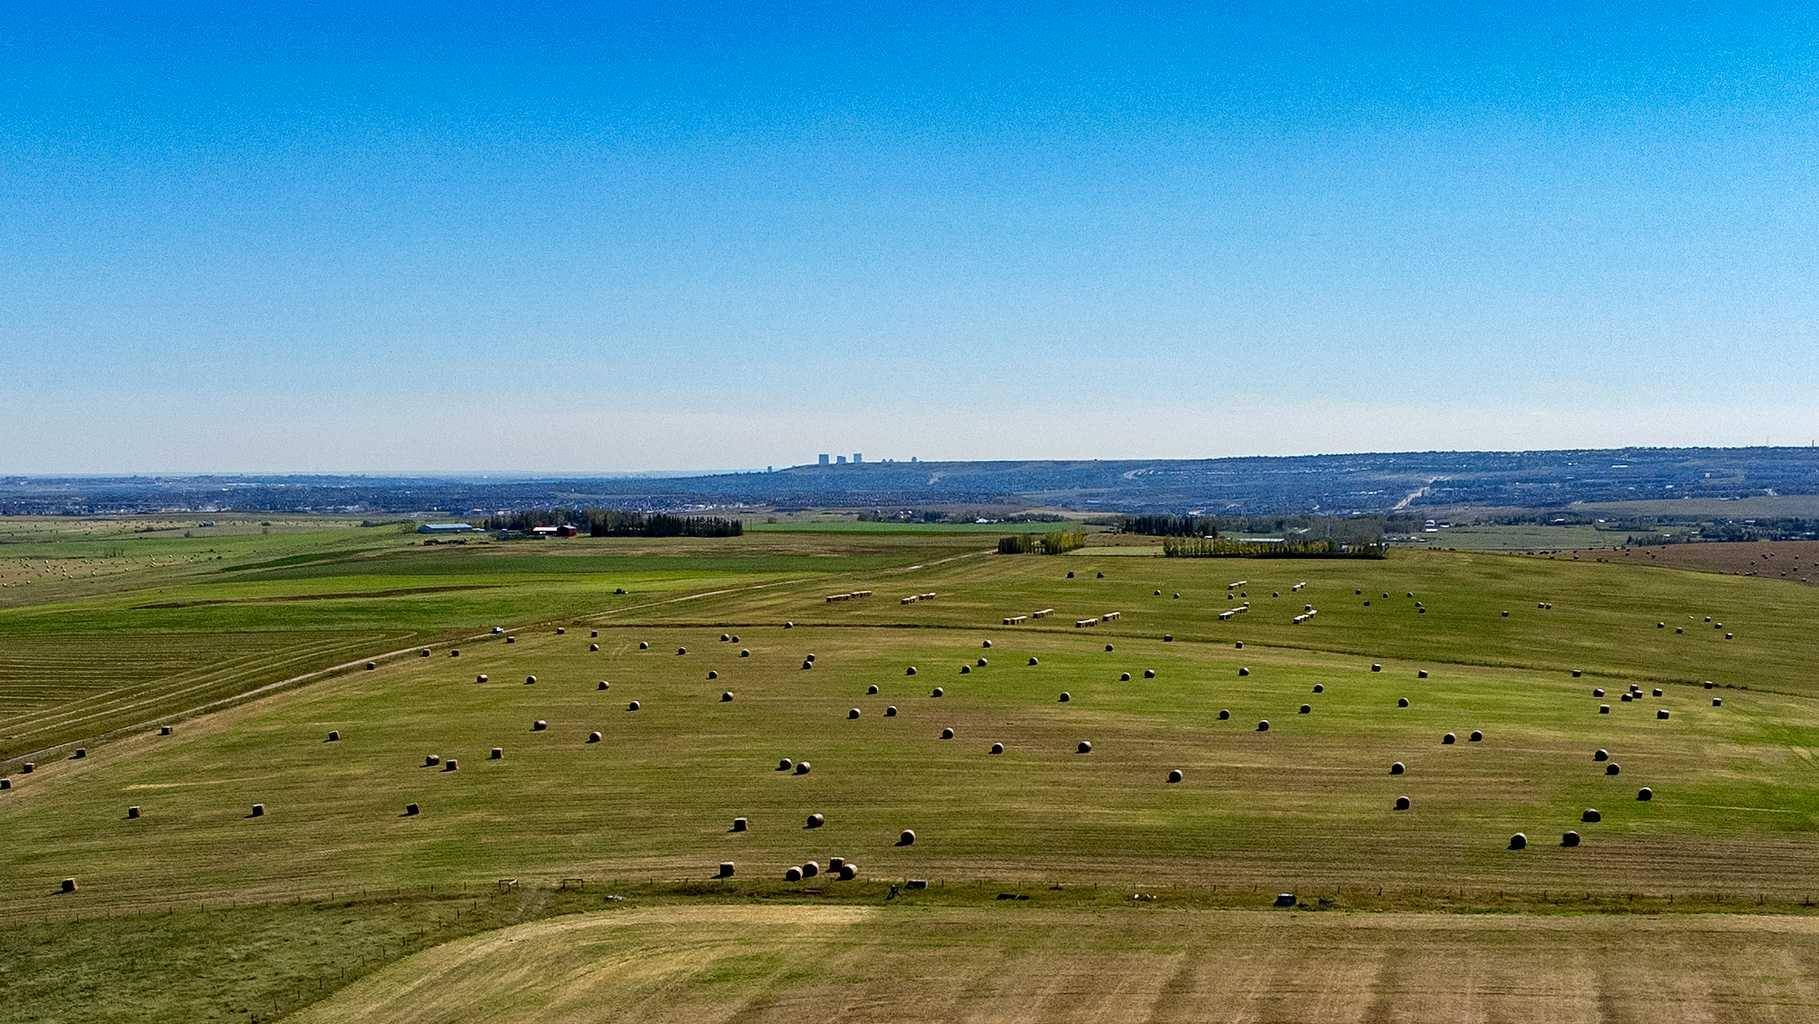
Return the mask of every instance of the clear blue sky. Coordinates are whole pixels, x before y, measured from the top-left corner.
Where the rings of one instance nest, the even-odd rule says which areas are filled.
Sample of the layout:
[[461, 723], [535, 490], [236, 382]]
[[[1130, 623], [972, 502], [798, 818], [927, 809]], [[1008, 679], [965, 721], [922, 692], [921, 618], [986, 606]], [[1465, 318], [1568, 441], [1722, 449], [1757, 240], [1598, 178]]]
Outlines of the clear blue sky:
[[642, 5], [120, 4], [21, 1], [0, 5], [0, 472], [705, 468], [808, 462], [818, 450], [907, 457], [1181, 456], [1401, 449], [1807, 441], [1819, 433], [1819, 9], [1811, 5], [1502, 5], [1181, 6], [933, 4]]

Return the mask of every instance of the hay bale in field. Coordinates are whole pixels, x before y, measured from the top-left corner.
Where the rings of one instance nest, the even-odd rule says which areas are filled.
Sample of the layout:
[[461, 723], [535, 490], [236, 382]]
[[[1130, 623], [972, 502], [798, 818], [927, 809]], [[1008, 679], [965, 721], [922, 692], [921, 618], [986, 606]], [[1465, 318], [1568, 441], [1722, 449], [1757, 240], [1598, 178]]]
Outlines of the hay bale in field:
[[880, 692], [879, 687], [875, 684], [868, 685], [866, 692], [869, 695], [876, 695]]
[[1734, 634], [1729, 632], [1725, 632], [1724, 639], [1728, 641], [1734, 639]]
[[594, 629], [590, 631], [590, 638], [599, 638], [599, 629]]
[[1594, 687], [1592, 691], [1592, 695], [1595, 698], [1601, 698], [1605, 696], [1605, 690], [1601, 687]]
[[1179, 769], [1171, 769], [1167, 774], [1166, 778], [1169, 784], [1178, 784], [1184, 781], [1184, 773]]
[[940, 738], [943, 740], [952, 740], [955, 734], [953, 729], [950, 727], [944, 727], [940, 733]]
[[442, 772], [453, 772], [458, 771], [459, 767], [458, 759], [454, 758], [449, 758], [444, 763], [442, 767]]
[[729, 633], [722, 633], [719, 637], [720, 642], [729, 642], [731, 638]]
[[525, 685], [534, 685], [537, 681], [537, 677], [534, 675], [527, 675], [524, 681]]
[[31, 774], [35, 772], [35, 762], [26, 761], [22, 763], [21, 770], [23, 774]]
[[1597, 823], [1601, 821], [1601, 813], [1595, 808], [1587, 808], [1582, 812], [1581, 821], [1587, 823]]
[[741, 649], [738, 657], [745, 658], [750, 657], [751, 653], [748, 649]]
[[1582, 674], [1582, 670], [1577, 668], [1571, 669], [1571, 678], [1581, 678]]
[[1569, 848], [1578, 847], [1582, 841], [1580, 835], [1577, 831], [1569, 830], [1563, 833], [1562, 837], [1561, 846]]
[[981, 647], [985, 649], [990, 649], [993, 645], [991, 639], [986, 639], [981, 642]]
[[1244, 641], [1236, 641], [1234, 644], [1234, 649], [1239, 650], [1244, 650]]
[[460, 653], [459, 649], [451, 649], [448, 655], [452, 658], [455, 657], [459, 657]]
[[1004, 753], [1005, 749], [1003, 742], [995, 742], [990, 745], [989, 753], [993, 755], [1000, 755]]
[[635, 712], [641, 709], [641, 703], [637, 700], [633, 700], [628, 703], [627, 708], [627, 712]]
[[1527, 838], [1525, 834], [1519, 832], [1512, 834], [1508, 842], [1508, 849], [1513, 850], [1522, 850], [1526, 848], [1527, 842]]
[[599, 680], [596, 687], [597, 692], [606, 691], [610, 689], [610, 683], [605, 680]]
[[1636, 800], [1646, 802], [1651, 801], [1653, 797], [1653, 792], [1651, 788], [1645, 786], [1638, 790]]
[[717, 877], [723, 879], [733, 877], [735, 873], [736, 867], [734, 862], [728, 861], [719, 863]]
[[1062, 691], [1058, 697], [1058, 703], [1066, 703], [1071, 701], [1071, 694], [1066, 691]]
[[1601, 704], [1599, 707], [1599, 713], [1607, 716], [1610, 712], [1610, 705], [1606, 704]]
[[1122, 672], [1119, 677], [1119, 681], [1124, 682], [1128, 682], [1132, 680], [1132, 675], [1128, 672]]
[[1394, 810], [1399, 811], [1406, 811], [1410, 809], [1411, 805], [1410, 798], [1405, 795], [1400, 795], [1395, 798], [1394, 805]]
[[1665, 720], [1670, 718], [1670, 713], [1668, 709], [1664, 708], [1657, 709], [1656, 718], [1659, 720]]
[[1299, 708], [1298, 714], [1306, 715], [1311, 713], [1311, 705], [1307, 704], [1302, 704]]
[[914, 831], [909, 829], [905, 829], [900, 832], [896, 845], [900, 847], [906, 847], [914, 844], [916, 840], [916, 835]]
[[172, 725], [161, 725], [159, 728], [159, 736], [169, 736], [173, 735], [174, 729]]
[[78, 886], [76, 879], [72, 878], [66, 878], [61, 880], [60, 889], [62, 893], [68, 894], [77, 892]]
[[603, 737], [599, 731], [591, 731], [587, 737], [586, 742], [591, 744], [601, 742]]
[[1397, 761], [1391, 764], [1389, 771], [1390, 775], [1401, 775], [1405, 774], [1406, 769], [1403, 762]]
[[1470, 742], [1482, 742], [1484, 738], [1484, 733], [1480, 730], [1474, 730], [1470, 733], [1468, 738]]
[[1614, 762], [1606, 763], [1605, 772], [1606, 776], [1614, 776], [1619, 775], [1621, 770], [1619, 764]]
[[1453, 745], [1456, 741], [1456, 737], [1454, 733], [1449, 732], [1444, 734], [1441, 741], [1443, 745]]
[[367, 661], [364, 666], [367, 671], [375, 670], [377, 666], [376, 662], [372, 661]]
[[1630, 693], [1626, 692], [1620, 695], [1621, 702], [1632, 702], [1634, 696]]
[[1104, 579], [1105, 575], [1103, 571], [1098, 571], [1100, 572], [1096, 572], [1095, 577], [1097, 579]]
[[1229, 720], [1230, 716], [1230, 712], [1229, 709], [1222, 708], [1218, 711], [1217, 716], [1218, 720], [1222, 721]]
[[440, 755], [430, 754], [424, 756], [423, 763], [423, 767], [434, 767], [440, 765], [441, 761]]
[[1037, 666], [1039, 663], [1039, 658], [1032, 656], [1027, 659], [1027, 666]]
[[404, 816], [417, 816], [420, 812], [419, 804], [413, 802], [405, 804], [404, 811]]
[[1603, 748], [1599, 748], [1594, 751], [1593, 758], [1594, 762], [1605, 762], [1609, 760], [1609, 754], [1607, 750]]
[[1427, 670], [1423, 669], [1417, 671], [1417, 679], [1425, 679], [1429, 678], [1429, 674]]
[[812, 772], [812, 766], [810, 762], [806, 760], [796, 762], [794, 773], [795, 775], [800, 776], [808, 774]]
[[794, 625], [793, 621], [786, 621], [783, 625], [783, 629], [793, 629]]
[[1162, 595], [1162, 591], [1160, 589], [1156, 589], [1152, 591], [1152, 596], [1159, 597]]
[[1086, 740], [1080, 740], [1076, 746], [1076, 753], [1081, 754], [1089, 754], [1092, 750], [1092, 745], [1090, 741]]
[[1507, 610], [1502, 610], [1500, 613], [1500, 617], [1504, 618], [1508, 618], [1510, 616], [1510, 612]]
[[820, 868], [818, 862], [811, 860], [806, 862], [800, 866], [804, 879], [816, 877], [820, 874]]
[[1250, 673], [1249, 667], [1240, 666], [1237, 671], [1237, 675], [1240, 677], [1248, 677]]
[[139, 819], [141, 816], [141, 807], [138, 805], [132, 805], [127, 808], [126, 818], [131, 819]]
[[266, 810], [264, 803], [254, 803], [251, 807], [249, 817], [264, 817]]
[[1656, 624], [1656, 629], [1665, 629], [1665, 622], [1658, 621]]
[[1065, 579], [1070, 579], [1070, 580], [1075, 578], [1075, 571], [1070, 570], [1065, 573]]
[[502, 747], [494, 747], [490, 749], [489, 756], [489, 760], [502, 760], [504, 752]]
[[792, 866], [786, 869], [784, 873], [784, 880], [787, 882], [798, 882], [802, 880], [803, 874], [801, 868]]
[[729, 831], [737, 833], [748, 831], [749, 824], [747, 818], [743, 817], [736, 817], [732, 819]]
[[1715, 708], [1723, 707], [1723, 698], [1714, 697], [1711, 701], [1711, 706]]
[[805, 828], [810, 829], [822, 828], [826, 822], [823, 814], [816, 812], [807, 816], [805, 823]]
[[1372, 663], [1369, 670], [1374, 673], [1380, 672], [1382, 671], [1382, 667], [1380, 663]]
[[896, 706], [887, 706], [885, 710], [885, 717], [894, 717], [898, 714]]
[[649, 643], [646, 641], [640, 641], [638, 647], [639, 650], [649, 650]]
[[1652, 689], [1652, 697], [1659, 698], [1665, 695], [1662, 688], [1657, 687]]
[[341, 738], [340, 734], [338, 730], [329, 730], [326, 735], [325, 742], [338, 742]]
[[1157, 674], [1155, 670], [1147, 667], [1143, 672], [1143, 677], [1146, 679], [1155, 679]]
[[1294, 908], [1297, 904], [1297, 898], [1295, 894], [1291, 892], [1281, 892], [1276, 895], [1273, 902], [1273, 906], [1280, 908]]
[[489, 676], [484, 673], [476, 674], [475, 680], [476, 684], [483, 684], [489, 681]]
[[805, 660], [811, 663], [816, 662], [816, 656], [813, 652], [805, 653]]
[[590, 642], [588, 649], [590, 653], [597, 653], [600, 649], [599, 644]]
[[1256, 731], [1261, 732], [1267, 732], [1270, 728], [1270, 723], [1266, 718], [1258, 722], [1256, 726]]
[[1182, 598], [1180, 592], [1173, 592], [1173, 599], [1178, 599]]
[[556, 627], [555, 631], [556, 635], [566, 635], [566, 627]]
[[535, 732], [546, 731], [548, 727], [547, 720], [538, 719], [533, 722], [532, 729]]
[[1674, 632], [1678, 635], [1684, 635], [1685, 631], [1684, 627], [1676, 627]]
[[717, 680], [718, 674], [716, 670], [709, 670], [706, 678], [710, 681]]
[[906, 667], [905, 676], [915, 676], [917, 673], [917, 668], [913, 665]]
[[1397, 708], [1408, 708], [1410, 705], [1409, 699], [1405, 697], [1399, 697], [1397, 701]]
[[677, 649], [677, 656], [685, 656], [687, 653], [687, 648], [683, 646], [679, 646]]
[[12, 779], [8, 778], [0, 777], [0, 791], [10, 791], [13, 787]]
[[972, 666], [964, 664], [960, 668], [960, 674], [970, 674]]
[[850, 720], [855, 720], [861, 718], [861, 709], [854, 707], [849, 709], [847, 717]]
[[983, 656], [981, 656], [976, 659], [977, 666], [984, 667], [988, 665], [988, 660]]
[[849, 862], [845, 862], [840, 865], [837, 870], [837, 876], [839, 880], [846, 881], [850, 881], [856, 879], [858, 869], [856, 864]]
[[1173, 642], [1174, 638], [1172, 634], [1163, 634], [1162, 641], [1166, 643]]
[[1104, 647], [1104, 651], [1109, 653], [1114, 651], [1114, 644], [1107, 643]]
[[931, 698], [939, 698], [944, 696], [944, 688], [937, 686], [932, 689], [930, 694]]
[[430, 649], [426, 647], [419, 649], [419, 656], [427, 658], [431, 655]]
[[734, 701], [734, 695], [732, 691], [723, 691], [719, 699], [721, 703], [729, 703]]
[[777, 771], [786, 772], [792, 770], [794, 765], [792, 760], [787, 757], [779, 759]]
[[801, 665], [802, 670], [806, 671], [808, 670], [812, 670], [814, 666], [814, 661], [811, 659], [805, 659]]
[[505, 643], [510, 644], [515, 644], [516, 640], [515, 635], [507, 635], [505, 639]]
[[1312, 692], [1315, 694], [1320, 694], [1324, 693], [1324, 685], [1320, 683], [1315, 683], [1312, 688]]

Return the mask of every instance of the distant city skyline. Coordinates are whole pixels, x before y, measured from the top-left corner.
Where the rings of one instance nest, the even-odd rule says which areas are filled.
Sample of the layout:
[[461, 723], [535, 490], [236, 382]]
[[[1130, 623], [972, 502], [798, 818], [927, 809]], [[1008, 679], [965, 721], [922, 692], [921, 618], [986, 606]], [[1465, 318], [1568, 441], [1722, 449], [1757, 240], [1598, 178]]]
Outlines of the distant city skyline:
[[0, 473], [509, 471], [574, 473], [796, 464], [801, 455], [914, 452], [924, 458], [1186, 458], [1262, 454], [1810, 443], [1819, 431], [1819, 78], [1819, 7], [1609, 8], [1087, 8], [1029, 13], [968, 4], [769, 10], [734, 4], [519, 9], [479, 4], [335, 9], [256, 3], [213, 9], [23, 3], [0, 12]]

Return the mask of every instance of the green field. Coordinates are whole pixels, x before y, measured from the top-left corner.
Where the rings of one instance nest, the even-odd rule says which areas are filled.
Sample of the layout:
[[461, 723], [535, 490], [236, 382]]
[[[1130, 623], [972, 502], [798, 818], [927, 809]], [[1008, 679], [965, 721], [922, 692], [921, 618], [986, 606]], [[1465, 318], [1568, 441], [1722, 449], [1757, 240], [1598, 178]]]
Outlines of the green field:
[[[8, 722], [63, 717], [66, 744], [118, 725], [110, 676], [130, 695], [209, 672], [264, 678], [339, 659], [351, 667], [155, 729], [131, 728], [77, 759], [42, 757], [0, 797], [0, 906], [17, 925], [0, 948], [0, 1020], [79, 1020], [266, 1019], [309, 1008], [299, 1020], [589, 1019], [587, 1006], [628, 1005], [643, 1019], [1200, 1019], [1226, 1006], [1240, 1019], [1505, 1019], [1532, 1004], [1545, 1019], [1809, 1020], [1819, 1013], [1812, 902], [1819, 890], [1819, 656], [1811, 642], [1819, 591], [1766, 579], [1490, 554], [1398, 550], [1383, 561], [1164, 559], [1083, 549], [1063, 558], [990, 555], [978, 536], [783, 531], [715, 541], [604, 541], [427, 548], [400, 534], [349, 550], [331, 529], [317, 558], [302, 551], [0, 613], [0, 680]], [[1770, 963], [1733, 987], [1664, 996], [1659, 987], [1716, 943]], [[859, 864], [857, 880], [783, 881], [785, 868], [839, 856]], [[1598, 973], [1646, 947], [1647, 976]], [[342, 644], [268, 667], [311, 639]], [[1018, 978], [1037, 988], [1036, 1011], [1017, 1008]], [[1439, 994], [1463, 970], [1475, 1000]], [[1306, 911], [1262, 912], [1284, 890]], [[1051, 607], [1053, 615], [1009, 627], [1001, 619]], [[777, 770], [783, 757], [813, 762], [808, 775]], [[910, 877], [931, 881], [927, 892], [890, 891]], [[359, 659], [405, 647], [368, 672]]]

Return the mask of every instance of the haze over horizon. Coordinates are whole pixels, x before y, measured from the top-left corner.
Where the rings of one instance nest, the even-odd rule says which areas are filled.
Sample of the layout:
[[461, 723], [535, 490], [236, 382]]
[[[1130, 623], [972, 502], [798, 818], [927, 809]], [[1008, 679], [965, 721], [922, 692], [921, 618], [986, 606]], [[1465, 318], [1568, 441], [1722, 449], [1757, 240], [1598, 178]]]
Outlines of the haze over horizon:
[[1643, 26], [1604, 11], [1091, 10], [1027, 14], [975, 5], [671, 9], [611, 3], [585, 11], [240, 4], [183, 10], [22, 2], [0, 10], [0, 465], [0, 472], [606, 472], [798, 464], [822, 450], [878, 458], [1168, 458], [1407, 450], [1809, 444], [1819, 428], [1819, 10], [1805, 6], [1681, 9]]

